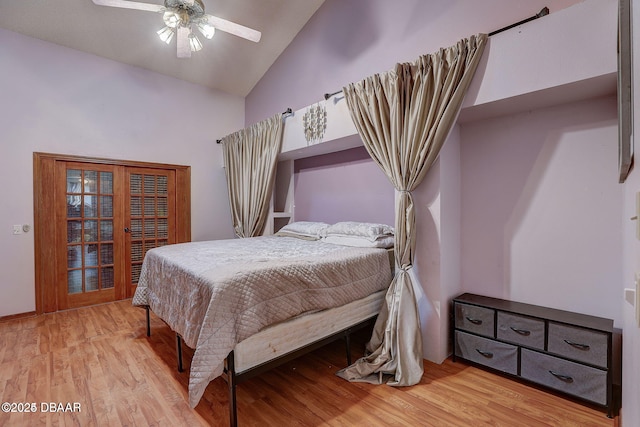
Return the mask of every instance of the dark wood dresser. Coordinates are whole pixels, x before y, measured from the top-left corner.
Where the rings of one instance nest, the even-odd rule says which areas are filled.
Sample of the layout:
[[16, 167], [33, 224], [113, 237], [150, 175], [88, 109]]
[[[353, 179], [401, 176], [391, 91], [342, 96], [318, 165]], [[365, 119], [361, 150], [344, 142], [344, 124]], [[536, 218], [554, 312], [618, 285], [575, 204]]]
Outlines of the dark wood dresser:
[[466, 293], [453, 300], [453, 334], [454, 360], [460, 358], [505, 374], [534, 383], [577, 398], [606, 409], [609, 418], [618, 413], [619, 399], [614, 397], [614, 374], [620, 371], [620, 351], [614, 351], [614, 320]]

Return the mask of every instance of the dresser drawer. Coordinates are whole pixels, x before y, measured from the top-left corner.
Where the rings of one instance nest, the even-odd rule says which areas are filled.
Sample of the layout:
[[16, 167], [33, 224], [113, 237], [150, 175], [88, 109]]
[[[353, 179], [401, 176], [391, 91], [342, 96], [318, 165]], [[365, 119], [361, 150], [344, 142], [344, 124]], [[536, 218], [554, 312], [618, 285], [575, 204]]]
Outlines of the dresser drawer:
[[494, 337], [494, 321], [495, 311], [487, 308], [459, 303], [455, 303], [455, 328], [462, 329], [492, 338]]
[[601, 370], [522, 348], [521, 353], [521, 377], [529, 380], [584, 399], [603, 405], [607, 405], [607, 372]]
[[544, 350], [545, 335], [545, 321], [535, 318], [498, 311], [497, 316], [497, 338], [501, 340], [507, 341], [523, 345], [529, 347]]
[[455, 355], [474, 362], [480, 364], [490, 367], [497, 370], [515, 375], [517, 374], [517, 363], [518, 347], [469, 334], [456, 330], [455, 349]]
[[549, 325], [548, 350], [549, 352], [576, 360], [602, 367], [607, 369], [608, 337], [606, 333], [594, 331], [587, 329], [550, 322]]

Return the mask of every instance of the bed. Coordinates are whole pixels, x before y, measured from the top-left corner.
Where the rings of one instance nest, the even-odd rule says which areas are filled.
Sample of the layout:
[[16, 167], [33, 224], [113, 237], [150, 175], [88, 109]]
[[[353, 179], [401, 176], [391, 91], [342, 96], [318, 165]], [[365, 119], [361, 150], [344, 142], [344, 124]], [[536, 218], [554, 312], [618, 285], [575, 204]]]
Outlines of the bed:
[[191, 408], [196, 406], [210, 381], [223, 374], [229, 385], [231, 425], [236, 423], [235, 387], [238, 382], [265, 370], [272, 360], [294, 356], [341, 336], [348, 337], [350, 332], [373, 321], [379, 312], [392, 277], [389, 250], [382, 248], [353, 246], [355, 235], [346, 236], [351, 246], [328, 243], [327, 236], [298, 234], [284, 229], [280, 235], [171, 245], [150, 250], [145, 257], [133, 303], [151, 310], [169, 326], [185, 344], [194, 349], [189, 378], [189, 401]]

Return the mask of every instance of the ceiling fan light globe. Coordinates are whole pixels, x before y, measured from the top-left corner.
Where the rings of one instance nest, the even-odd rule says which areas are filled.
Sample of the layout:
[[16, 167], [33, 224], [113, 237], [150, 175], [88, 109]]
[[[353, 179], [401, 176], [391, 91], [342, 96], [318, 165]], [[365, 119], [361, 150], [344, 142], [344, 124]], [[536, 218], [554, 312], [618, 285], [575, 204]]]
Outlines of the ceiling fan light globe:
[[202, 44], [195, 34], [191, 33], [189, 35], [189, 42], [190, 48], [192, 52], [196, 52], [202, 49], [203, 45]]
[[174, 30], [167, 26], [156, 32], [161, 40], [167, 44], [171, 44], [170, 43], [174, 35]]
[[181, 20], [179, 14], [171, 10], [167, 10], [163, 15], [163, 20], [166, 26], [171, 28], [175, 28], [179, 25]]
[[214, 27], [206, 22], [198, 22], [197, 27], [198, 29], [205, 38], [210, 39], [214, 36], [215, 32], [215, 27]]

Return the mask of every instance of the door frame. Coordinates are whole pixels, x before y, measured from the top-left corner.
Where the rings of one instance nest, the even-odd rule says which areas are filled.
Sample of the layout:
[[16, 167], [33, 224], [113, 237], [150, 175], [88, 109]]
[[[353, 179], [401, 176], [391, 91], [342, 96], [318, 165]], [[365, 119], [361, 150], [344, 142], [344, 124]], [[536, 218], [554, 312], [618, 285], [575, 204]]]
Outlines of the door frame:
[[58, 256], [67, 255], [57, 253], [56, 246], [56, 236], [57, 224], [52, 220], [55, 209], [55, 192], [52, 186], [55, 182], [56, 162], [77, 162], [91, 164], [104, 164], [118, 166], [171, 170], [175, 172], [176, 180], [176, 243], [191, 242], [191, 188], [190, 166], [176, 165], [80, 156], [34, 152], [33, 157], [34, 191], [34, 245], [36, 314], [48, 313], [58, 311], [57, 285], [50, 282], [56, 279], [56, 268]]

